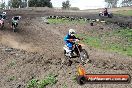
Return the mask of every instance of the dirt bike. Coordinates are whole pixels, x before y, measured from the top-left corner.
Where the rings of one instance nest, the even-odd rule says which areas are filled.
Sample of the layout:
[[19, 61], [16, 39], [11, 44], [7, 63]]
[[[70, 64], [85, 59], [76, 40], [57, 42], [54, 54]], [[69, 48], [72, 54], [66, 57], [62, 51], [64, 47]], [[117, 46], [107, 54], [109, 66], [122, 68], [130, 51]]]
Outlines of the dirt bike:
[[16, 21], [14, 21], [12, 27], [13, 32], [16, 32], [18, 24], [18, 22]]
[[112, 18], [113, 16], [113, 14], [111, 13], [107, 13], [109, 14], [105, 15], [104, 12], [100, 12], [99, 15], [101, 17], [105, 17]]
[[88, 62], [89, 60], [89, 56], [86, 50], [82, 48], [82, 44], [78, 43], [80, 39], [71, 39], [69, 40], [73, 42], [73, 48], [71, 52], [71, 56], [73, 57], [71, 57], [68, 55], [69, 51], [69, 49], [65, 44], [63, 48], [64, 50], [64, 54], [66, 58], [67, 61], [68, 59], [68, 65], [70, 66], [72, 63], [71, 59], [75, 57], [75, 58], [78, 57], [79, 58], [79, 62], [81, 62], [83, 64]]

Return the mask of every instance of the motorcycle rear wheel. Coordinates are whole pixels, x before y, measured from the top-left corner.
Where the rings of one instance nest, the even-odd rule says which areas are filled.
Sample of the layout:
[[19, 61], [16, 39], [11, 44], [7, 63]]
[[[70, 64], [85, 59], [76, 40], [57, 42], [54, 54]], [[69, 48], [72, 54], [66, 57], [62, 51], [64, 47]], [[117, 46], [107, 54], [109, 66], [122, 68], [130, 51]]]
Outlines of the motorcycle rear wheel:
[[114, 16], [112, 14], [108, 14], [108, 17], [111, 18]]

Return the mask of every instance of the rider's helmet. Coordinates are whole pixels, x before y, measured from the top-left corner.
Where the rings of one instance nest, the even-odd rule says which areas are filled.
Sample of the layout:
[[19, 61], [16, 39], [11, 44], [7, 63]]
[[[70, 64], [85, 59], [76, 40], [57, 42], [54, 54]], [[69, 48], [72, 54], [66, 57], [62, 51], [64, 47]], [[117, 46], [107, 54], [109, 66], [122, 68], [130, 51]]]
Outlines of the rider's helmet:
[[104, 11], [107, 11], [107, 8], [104, 8]]
[[15, 16], [14, 15], [13, 20], [19, 20], [19, 16]]
[[73, 29], [69, 29], [69, 34], [70, 36], [74, 36], [75, 34], [75, 30]]

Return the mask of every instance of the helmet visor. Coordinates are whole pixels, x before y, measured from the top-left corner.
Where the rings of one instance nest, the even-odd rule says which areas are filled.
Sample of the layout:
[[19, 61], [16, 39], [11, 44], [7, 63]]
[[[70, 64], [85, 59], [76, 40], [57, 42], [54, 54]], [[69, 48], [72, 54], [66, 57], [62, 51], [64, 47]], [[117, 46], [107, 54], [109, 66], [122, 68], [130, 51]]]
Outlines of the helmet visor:
[[74, 36], [75, 32], [71, 32], [70, 35], [73, 36]]
[[75, 34], [75, 32], [71, 32], [71, 34]]

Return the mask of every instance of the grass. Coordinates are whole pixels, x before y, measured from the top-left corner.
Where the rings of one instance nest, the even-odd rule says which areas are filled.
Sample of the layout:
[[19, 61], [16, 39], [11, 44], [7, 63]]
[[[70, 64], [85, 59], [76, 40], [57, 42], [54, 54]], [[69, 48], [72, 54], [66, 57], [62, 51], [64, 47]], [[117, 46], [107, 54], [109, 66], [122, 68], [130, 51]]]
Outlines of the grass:
[[17, 78], [14, 76], [12, 76], [8, 78], [8, 82], [15, 80]]
[[16, 65], [16, 61], [11, 61], [8, 66], [8, 67], [12, 67], [12, 66]]
[[132, 16], [132, 10], [121, 10], [114, 13], [122, 15], [127, 16]]
[[66, 84], [64, 83], [62, 88], [68, 88]]
[[50, 74], [51, 75], [49, 75], [43, 79], [38, 81], [39, 80], [33, 79], [28, 82], [27, 88], [43, 88], [50, 84], [51, 85], [55, 84], [57, 81], [55, 76]]
[[81, 34], [77, 35], [78, 37], [82, 37], [84, 38], [83, 42], [89, 46], [97, 48], [106, 50], [119, 53], [125, 55], [132, 56], [132, 29], [122, 29], [118, 30], [114, 30], [111, 32], [107, 32], [102, 35], [104, 36], [100, 36], [100, 34], [95, 33], [97, 34], [96, 36], [92, 36]]
[[75, 36], [84, 38], [83, 42], [90, 46], [94, 46], [96, 48], [100, 47], [100, 43], [101, 41], [98, 37], [90, 36], [83, 34], [79, 34], [81, 35], [77, 35]]
[[114, 31], [113, 34], [121, 37], [127, 39], [128, 42], [131, 42], [132, 40], [132, 29], [122, 29], [120, 30]]
[[51, 24], [68, 24], [66, 23], [70, 24], [69, 23], [73, 24], [77, 23], [82, 24], [84, 24], [89, 23], [83, 20], [82, 19], [78, 21], [79, 20], [75, 20], [71, 21], [66, 19], [48, 19], [48, 22]]
[[72, 78], [73, 82], [76, 83], [77, 82], [76, 77], [76, 76], [75, 74]]

